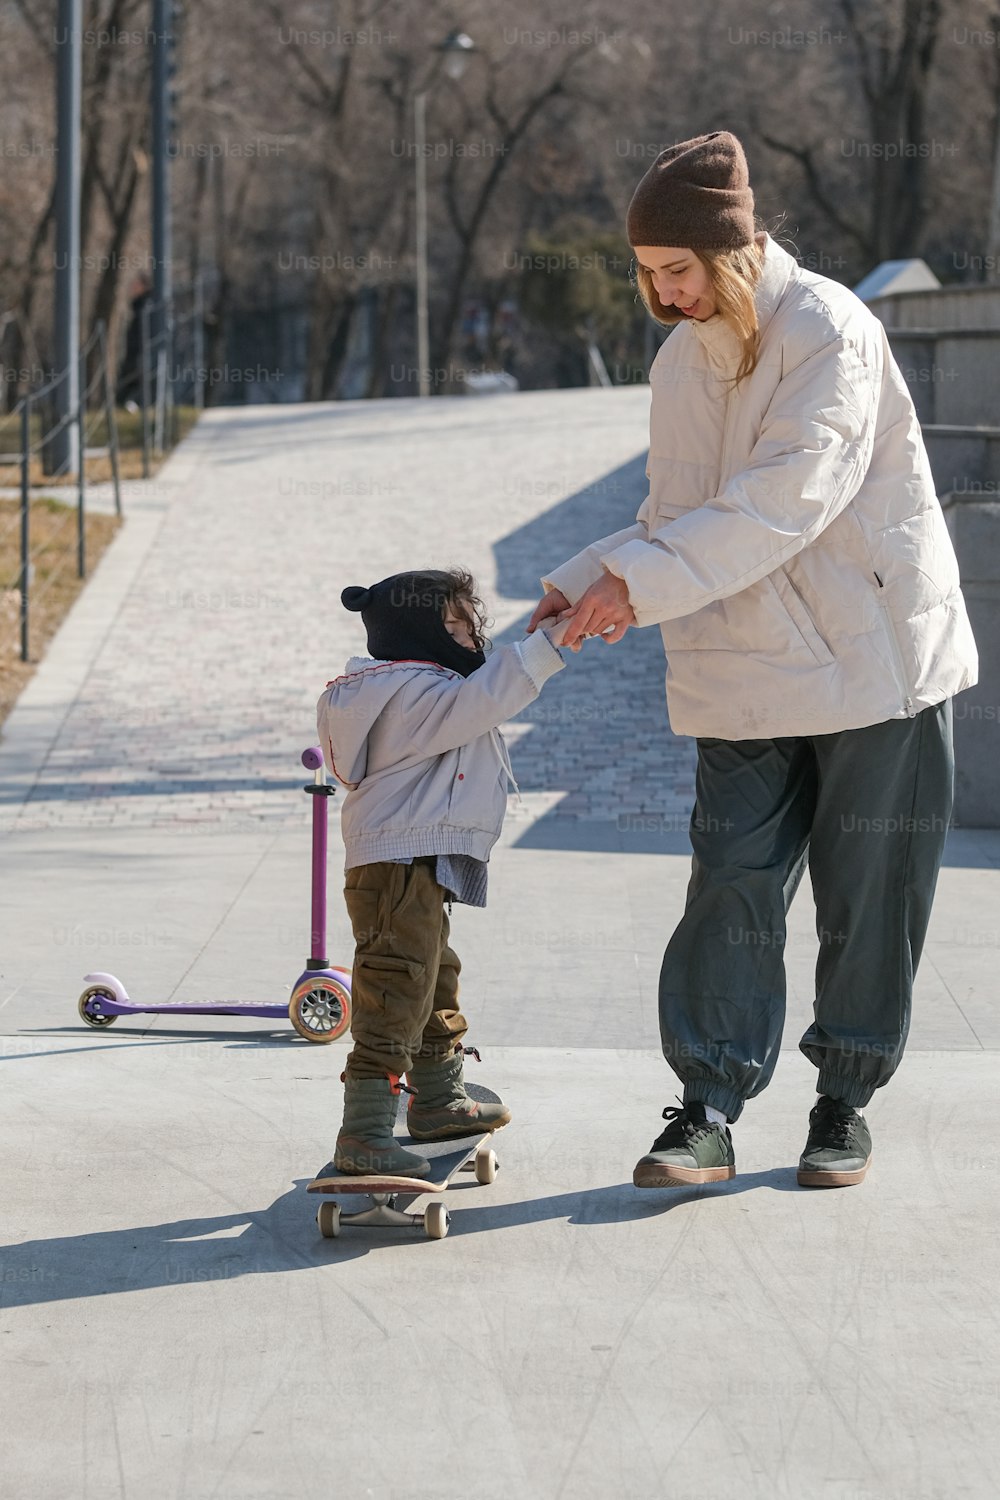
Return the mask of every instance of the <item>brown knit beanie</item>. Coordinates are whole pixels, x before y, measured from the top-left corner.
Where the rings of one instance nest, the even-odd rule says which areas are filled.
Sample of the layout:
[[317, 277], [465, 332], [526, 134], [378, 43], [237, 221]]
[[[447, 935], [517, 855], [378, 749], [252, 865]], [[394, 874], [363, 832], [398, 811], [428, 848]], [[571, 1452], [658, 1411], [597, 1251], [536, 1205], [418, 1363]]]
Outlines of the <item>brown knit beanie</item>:
[[746, 160], [740, 141], [730, 132], [718, 131], [678, 143], [663, 150], [640, 181], [627, 209], [627, 237], [631, 246], [673, 246], [691, 249], [732, 250], [754, 242], [754, 197], [750, 187]]

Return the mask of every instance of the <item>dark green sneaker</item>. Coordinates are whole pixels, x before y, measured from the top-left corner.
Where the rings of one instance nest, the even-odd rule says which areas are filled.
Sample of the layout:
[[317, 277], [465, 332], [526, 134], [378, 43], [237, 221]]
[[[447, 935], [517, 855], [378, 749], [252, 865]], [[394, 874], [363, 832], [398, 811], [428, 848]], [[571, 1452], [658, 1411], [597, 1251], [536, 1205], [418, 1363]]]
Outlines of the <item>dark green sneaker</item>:
[[637, 1188], [680, 1186], [728, 1180], [735, 1176], [735, 1160], [729, 1128], [707, 1120], [703, 1103], [693, 1101], [680, 1109], [668, 1107], [662, 1113], [667, 1126], [646, 1155], [641, 1158], [634, 1169], [633, 1182]]
[[810, 1112], [807, 1145], [800, 1159], [797, 1177], [799, 1185], [817, 1187], [838, 1187], [860, 1183], [864, 1178], [871, 1160], [872, 1141], [866, 1122], [856, 1109], [828, 1096], [822, 1096]]

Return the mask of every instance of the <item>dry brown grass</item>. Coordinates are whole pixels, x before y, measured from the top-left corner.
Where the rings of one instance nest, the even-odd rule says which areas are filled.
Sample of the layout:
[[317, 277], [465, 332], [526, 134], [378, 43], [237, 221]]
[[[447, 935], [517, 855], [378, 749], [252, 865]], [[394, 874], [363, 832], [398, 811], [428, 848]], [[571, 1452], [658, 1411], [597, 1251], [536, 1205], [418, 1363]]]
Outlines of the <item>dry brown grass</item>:
[[[77, 577], [77, 516], [75, 508], [43, 496], [30, 502], [30, 545], [34, 560], [34, 574], [29, 593], [29, 662], [20, 660], [20, 502], [0, 498], [0, 724], [5, 719], [86, 581]], [[89, 577], [121, 523], [115, 515], [88, 514], [85, 523], [86, 564]]]
[[[35, 570], [29, 594], [29, 662], [20, 660], [20, 502], [14, 498], [0, 498], [0, 725], [12, 708], [86, 580], [77, 577], [77, 519], [75, 506], [45, 496], [31, 499], [30, 544]], [[141, 412], [116, 411], [119, 445], [119, 471], [122, 479], [142, 478]], [[88, 513], [85, 524], [86, 571], [89, 578], [122, 521], [113, 515]], [[107, 444], [106, 424], [99, 416], [87, 436], [86, 484], [91, 485], [112, 479], [111, 456], [89, 451]], [[20, 483], [20, 465], [3, 461], [20, 448], [20, 432], [15, 421], [0, 425], [0, 485], [15, 489]], [[45, 477], [39, 455], [30, 464], [31, 486], [54, 488], [77, 484], [76, 474]], [[178, 442], [194, 426], [200, 414], [192, 407], [177, 407], [176, 433]], [[33, 446], [41, 440], [42, 413], [33, 413], [30, 439]], [[170, 453], [151, 455], [151, 474], [155, 474]]]
[[[116, 415], [119, 449], [119, 472], [122, 479], [142, 479], [142, 413], [117, 409]], [[88, 430], [86, 478], [90, 484], [112, 480], [111, 454], [91, 451], [108, 447], [107, 423], [99, 415]], [[7, 418], [0, 428], [0, 487], [15, 488], [20, 484], [21, 465], [17, 459], [20, 447], [20, 430], [17, 422]], [[41, 453], [35, 453], [29, 465], [31, 487], [51, 489], [77, 485], [76, 473], [45, 475]], [[176, 416], [177, 441], [182, 440], [195, 424], [200, 414], [194, 407], [177, 407]], [[31, 442], [34, 447], [41, 441], [42, 415], [37, 413], [32, 416]], [[151, 473], [155, 474], [169, 452], [151, 455]]]

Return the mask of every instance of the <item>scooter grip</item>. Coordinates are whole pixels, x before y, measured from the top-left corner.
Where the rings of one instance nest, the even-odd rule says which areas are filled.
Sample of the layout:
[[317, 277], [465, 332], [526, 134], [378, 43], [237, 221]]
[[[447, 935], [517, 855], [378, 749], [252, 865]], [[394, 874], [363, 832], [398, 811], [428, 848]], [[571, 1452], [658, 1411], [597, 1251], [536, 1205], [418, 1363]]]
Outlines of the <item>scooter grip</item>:
[[323, 756], [320, 747], [311, 747], [302, 752], [301, 759], [303, 766], [309, 770], [315, 771], [321, 768], [323, 764]]

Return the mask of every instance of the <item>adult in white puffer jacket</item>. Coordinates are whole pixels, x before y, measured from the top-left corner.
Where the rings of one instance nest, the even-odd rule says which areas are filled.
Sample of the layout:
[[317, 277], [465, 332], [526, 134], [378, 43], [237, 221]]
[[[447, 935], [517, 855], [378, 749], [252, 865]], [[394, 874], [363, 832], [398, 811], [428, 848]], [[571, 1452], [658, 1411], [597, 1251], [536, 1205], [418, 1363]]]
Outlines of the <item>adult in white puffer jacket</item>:
[[639, 289], [654, 318], [677, 327], [651, 366], [649, 493], [633, 526], [600, 540], [542, 579], [547, 592], [529, 626], [575, 605], [565, 644], [596, 633], [612, 644], [632, 625], [660, 624], [667, 657], [667, 697], [673, 730], [698, 737], [697, 799], [690, 827], [694, 859], [685, 913], [667, 947], [660, 978], [660, 1026], [665, 1057], [684, 1084], [683, 1109], [664, 1111], [667, 1127], [635, 1168], [635, 1183], [644, 1187], [716, 1180], [735, 1174], [730, 1123], [772, 1077], [783, 1026], [785, 912], [808, 861], [820, 940], [814, 1021], [800, 1044], [820, 1073], [798, 1180], [805, 1185], [847, 1185], [865, 1176], [872, 1144], [861, 1110], [898, 1065], [908, 1031], [913, 977], [922, 948], [952, 805], [951, 697], [976, 681], [977, 657], [951, 545], [911, 399], [880, 323], [848, 288], [805, 270], [755, 224], [745, 158], [737, 138], [720, 131], [665, 150], [642, 179], [627, 212]]

